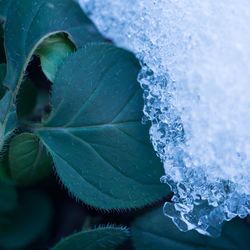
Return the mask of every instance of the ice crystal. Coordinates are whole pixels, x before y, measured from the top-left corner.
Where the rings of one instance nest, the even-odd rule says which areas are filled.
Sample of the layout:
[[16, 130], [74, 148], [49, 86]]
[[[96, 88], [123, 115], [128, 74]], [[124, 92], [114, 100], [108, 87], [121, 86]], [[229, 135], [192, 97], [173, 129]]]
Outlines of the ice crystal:
[[111, 39], [118, 45], [129, 49], [136, 53], [142, 64], [142, 70], [138, 78], [144, 92], [145, 105], [144, 109], [145, 117], [153, 123], [150, 132], [153, 145], [164, 165], [166, 175], [161, 180], [171, 186], [174, 195], [171, 203], [165, 203], [164, 211], [182, 231], [194, 229], [204, 234], [218, 236], [223, 221], [232, 219], [236, 216], [245, 217], [250, 213], [250, 97], [250, 0], [139, 0], [80, 0], [84, 9], [93, 20], [103, 34]]

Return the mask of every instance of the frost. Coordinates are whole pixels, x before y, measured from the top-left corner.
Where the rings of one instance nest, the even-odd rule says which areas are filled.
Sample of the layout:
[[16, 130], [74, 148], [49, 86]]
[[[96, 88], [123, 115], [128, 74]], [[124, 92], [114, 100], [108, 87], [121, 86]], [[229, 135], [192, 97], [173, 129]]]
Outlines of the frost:
[[195, 229], [201, 233], [215, 236], [219, 235], [222, 222], [233, 218], [238, 215], [244, 219], [250, 212], [250, 97], [250, 0], [244, 0], [137, 0], [81, 0], [82, 5], [103, 33], [117, 44], [132, 50], [142, 62], [143, 68], [138, 78], [144, 91], [145, 105], [144, 110], [145, 118], [152, 122], [150, 134], [155, 149], [164, 164], [166, 176], [162, 177], [162, 181], [170, 185], [174, 193], [173, 202], [165, 204], [164, 211], [182, 231]]

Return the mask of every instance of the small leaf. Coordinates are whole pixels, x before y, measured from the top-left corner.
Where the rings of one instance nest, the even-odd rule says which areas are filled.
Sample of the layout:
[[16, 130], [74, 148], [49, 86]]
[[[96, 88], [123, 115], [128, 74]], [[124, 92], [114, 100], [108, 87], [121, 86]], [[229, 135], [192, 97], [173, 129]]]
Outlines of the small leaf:
[[48, 231], [52, 216], [52, 205], [50, 201], [46, 195], [42, 193], [38, 192], [25, 191], [25, 193], [21, 193], [19, 199], [19, 204], [17, 208], [12, 213], [5, 217], [7, 222], [1, 225], [0, 226], [0, 249], [26, 249], [25, 247], [42, 236], [42, 235]]
[[136, 250], [159, 250], [163, 249], [174, 250], [186, 250], [205, 249], [209, 250], [220, 249], [230, 249], [234, 250], [239, 249], [245, 250], [249, 249], [250, 240], [249, 238], [250, 228], [241, 220], [235, 220], [224, 224], [221, 238], [213, 238], [199, 234], [195, 231], [183, 232], [179, 231], [170, 218], [163, 215], [162, 207], [147, 213], [136, 219], [132, 226], [131, 232], [134, 245]]
[[78, 3], [76, 1], [68, 0], [16, 0], [10, 0], [11, 4], [9, 8], [5, 25], [5, 44], [7, 63], [7, 74], [4, 83], [10, 89], [18, 89], [21, 84], [26, 68], [33, 54], [40, 44], [47, 38], [54, 34], [63, 32], [68, 34], [70, 39], [74, 42], [77, 47], [82, 45], [89, 41], [93, 41], [93, 39], [98, 39], [100, 35], [90, 21], [84, 14]]
[[107, 227], [100, 227], [92, 230], [84, 231], [74, 234], [64, 239], [55, 246], [52, 250], [67, 250], [71, 249], [78, 250], [113, 250], [127, 239], [128, 239], [129, 233], [127, 229], [120, 227], [114, 227], [111, 226]]
[[68, 58], [65, 63], [59, 70], [52, 89], [52, 113], [42, 128], [37, 129], [37, 133], [53, 157], [57, 173], [63, 183], [76, 197], [93, 206], [104, 209], [122, 209], [140, 207], [159, 200], [170, 191], [158, 181], [163, 174], [163, 169], [159, 160], [156, 156], [149, 139], [149, 127], [142, 125], [141, 121], [143, 114], [143, 104], [142, 91], [136, 79], [140, 68], [139, 64], [133, 55], [125, 50], [119, 49], [110, 44], [91, 44], [80, 50]]
[[30, 133], [25, 133], [18, 135], [12, 139], [10, 143], [9, 154], [9, 165], [12, 178], [17, 181], [18, 184], [22, 184], [27, 185], [35, 183], [43, 179], [48, 176], [51, 171], [52, 167], [52, 161], [50, 156], [47, 152], [46, 149], [35, 135]]
[[54, 82], [55, 76], [59, 66], [61, 65], [65, 58], [75, 51], [75, 47], [73, 43], [63, 34], [57, 34], [46, 39], [39, 47], [36, 52], [40, 57], [42, 70], [48, 79], [52, 82]]

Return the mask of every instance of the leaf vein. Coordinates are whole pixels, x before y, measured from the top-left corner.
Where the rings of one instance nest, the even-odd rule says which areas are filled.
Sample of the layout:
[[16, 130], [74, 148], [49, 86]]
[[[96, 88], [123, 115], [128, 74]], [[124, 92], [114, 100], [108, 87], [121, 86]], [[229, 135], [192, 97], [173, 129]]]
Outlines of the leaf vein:
[[102, 156], [96, 149], [96, 148], [92, 147], [94, 146], [92, 145], [86, 141], [79, 137], [72, 134], [73, 133], [68, 133], [70, 136], [83, 143], [86, 144], [94, 151], [97, 156], [109, 166], [110, 166], [124, 177], [127, 177], [129, 180], [138, 184], [142, 184], [138, 182], [133, 179], [129, 176], [124, 173], [120, 170], [114, 165], [109, 161]]
[[110, 123], [116, 122], [114, 121], [120, 116], [127, 106], [134, 98], [138, 93], [138, 92], [140, 89], [137, 90], [137, 91], [130, 96], [124, 105], [121, 109], [115, 116]]

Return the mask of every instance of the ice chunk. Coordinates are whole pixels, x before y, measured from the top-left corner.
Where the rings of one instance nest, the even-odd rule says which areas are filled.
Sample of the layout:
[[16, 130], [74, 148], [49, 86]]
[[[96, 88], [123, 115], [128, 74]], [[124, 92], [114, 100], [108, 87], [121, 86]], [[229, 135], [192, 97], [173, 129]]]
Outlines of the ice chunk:
[[222, 222], [231, 219], [236, 216], [245, 217], [250, 213], [250, 82], [250, 0], [244, 0], [131, 0], [80, 0], [83, 7], [99, 28], [104, 35], [112, 39], [117, 45], [125, 47], [136, 53], [143, 66], [142, 70], [138, 78], [144, 91], [145, 105], [144, 110], [145, 118], [152, 122], [150, 133], [154, 148], [164, 164], [166, 174], [161, 180], [170, 185], [174, 193], [172, 203], [165, 203], [164, 211], [183, 232], [194, 228], [201, 233], [215, 236], [219, 235]]

